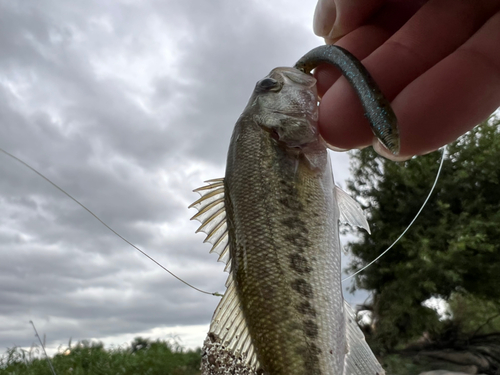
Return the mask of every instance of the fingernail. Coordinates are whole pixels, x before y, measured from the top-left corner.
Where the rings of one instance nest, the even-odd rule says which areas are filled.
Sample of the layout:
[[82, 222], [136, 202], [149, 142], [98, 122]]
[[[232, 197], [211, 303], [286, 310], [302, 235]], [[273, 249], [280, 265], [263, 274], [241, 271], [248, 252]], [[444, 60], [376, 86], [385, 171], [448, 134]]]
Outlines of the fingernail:
[[410, 155], [408, 156], [395, 155], [384, 146], [378, 139], [379, 138], [374, 137], [372, 145], [373, 145], [373, 149], [380, 155], [390, 160], [398, 162], [405, 161], [410, 159], [414, 156]]
[[333, 25], [336, 18], [336, 7], [334, 2], [330, 0], [319, 0], [316, 7], [313, 19], [313, 30], [315, 34], [321, 37], [327, 38], [332, 30], [332, 23]]
[[438, 148], [433, 148], [435, 149], [425, 151], [421, 153], [418, 154], [420, 155], [426, 155], [439, 150], [442, 148], [440, 147]]
[[334, 146], [331, 145], [327, 143], [327, 148], [333, 151], [338, 152], [345, 152], [349, 150], [350, 149], [345, 149]]
[[337, 18], [336, 18], [333, 26], [330, 31], [328, 35], [325, 39], [328, 39], [332, 44], [334, 43], [341, 38], [344, 34], [341, 30], [339, 26], [338, 27], [338, 22]]

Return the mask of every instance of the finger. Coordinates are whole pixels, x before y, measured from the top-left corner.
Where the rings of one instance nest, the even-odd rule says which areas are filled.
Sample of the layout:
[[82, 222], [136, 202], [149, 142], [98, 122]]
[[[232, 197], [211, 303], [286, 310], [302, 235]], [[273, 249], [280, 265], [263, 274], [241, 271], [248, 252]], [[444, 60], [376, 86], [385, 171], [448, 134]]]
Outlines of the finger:
[[[494, 2], [482, 2], [483, 6], [478, 6], [478, 2], [469, 2], [463, 1], [458, 3], [453, 0], [434, 0], [425, 5], [391, 38], [363, 61], [366, 66], [380, 86], [385, 95], [390, 99], [395, 97], [401, 90], [432, 66], [451, 53], [474, 33], [486, 19], [492, 10], [486, 6]], [[363, 116], [360, 104], [344, 79], [339, 79], [325, 94], [320, 105], [319, 128], [327, 142], [341, 148], [357, 148], [371, 144], [372, 135]], [[399, 113], [400, 108], [395, 107], [401, 126], [405, 126]], [[400, 103], [409, 106], [415, 103]], [[406, 150], [403, 145], [402, 152]]]
[[[413, 82], [398, 95], [393, 103], [401, 123], [400, 133], [401, 137], [401, 152], [405, 155], [410, 155], [427, 153], [455, 140], [461, 135], [485, 119], [500, 106], [500, 49], [497, 44], [500, 39], [500, 11], [490, 19], [475, 35], [456, 51]], [[405, 105], [412, 102], [411, 106]]]
[[386, 0], [319, 0], [315, 12], [313, 26], [316, 35], [321, 36], [327, 39], [337, 39], [360, 26], [378, 9], [379, 9]]
[[[380, 46], [405, 24], [410, 17], [415, 13], [416, 8], [408, 6], [408, 2], [398, 2], [394, 4], [388, 5], [375, 16], [369, 23], [358, 28], [341, 39], [336, 44], [348, 50], [360, 60], [364, 59]], [[321, 97], [331, 87], [340, 76], [339, 71], [331, 66], [324, 65], [317, 68], [314, 73], [318, 81], [318, 92]]]

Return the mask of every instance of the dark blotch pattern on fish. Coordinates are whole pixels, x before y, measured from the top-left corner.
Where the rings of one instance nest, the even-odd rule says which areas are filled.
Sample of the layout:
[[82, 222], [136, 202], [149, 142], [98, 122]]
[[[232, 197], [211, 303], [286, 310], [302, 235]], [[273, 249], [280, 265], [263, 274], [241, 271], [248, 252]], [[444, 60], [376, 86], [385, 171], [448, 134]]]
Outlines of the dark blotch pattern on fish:
[[308, 247], [310, 244], [310, 242], [308, 238], [304, 236], [301, 232], [296, 232], [298, 233], [292, 233], [288, 234], [285, 236], [285, 240], [289, 241], [293, 245], [298, 247], [297, 251], [302, 252], [304, 252], [304, 248]]
[[292, 283], [292, 289], [296, 291], [305, 297], [312, 298], [313, 296], [313, 290], [311, 285], [304, 279], [295, 279]]
[[304, 320], [304, 331], [307, 336], [311, 338], [314, 338], [318, 336], [318, 327], [316, 323], [314, 321], [310, 320], [306, 320], [305, 322]]
[[308, 316], [316, 317], [316, 311], [311, 305], [309, 301], [305, 301], [301, 303], [296, 307], [296, 310], [300, 313], [304, 315], [310, 315]]
[[312, 270], [307, 259], [301, 255], [297, 253], [296, 253], [289, 255], [290, 263], [290, 267], [295, 271], [300, 274], [310, 273]]
[[[280, 186], [280, 203], [287, 208], [288, 215], [282, 218], [280, 222], [287, 230], [283, 237], [288, 244], [290, 252], [288, 256], [290, 269], [296, 274], [305, 276], [302, 278], [298, 278], [292, 281], [291, 287], [300, 297], [299, 302], [295, 305], [295, 309], [303, 318], [297, 332], [302, 332], [306, 340], [305, 341], [306, 346], [302, 347], [300, 354], [304, 362], [304, 367], [308, 370], [308, 374], [321, 374], [319, 354], [320, 356], [321, 351], [315, 343], [319, 336], [319, 327], [316, 321], [318, 317], [317, 312], [313, 306], [314, 302], [313, 289], [306, 276], [313, 271], [313, 267], [314, 257], [306, 257], [308, 250], [312, 245], [310, 237], [310, 232], [308, 228], [307, 217], [303, 215], [304, 206], [296, 190], [296, 186], [290, 181], [281, 181]], [[312, 201], [312, 197], [308, 196], [304, 198], [306, 206], [310, 205]]]
[[296, 250], [302, 253], [305, 249], [312, 244], [308, 238], [309, 231], [305, 222], [297, 217], [287, 217], [281, 220], [281, 224], [282, 224], [293, 231], [285, 235], [284, 239], [289, 242], [294, 246]]
[[321, 370], [319, 366], [319, 355], [321, 354], [321, 350], [313, 343], [304, 348], [303, 354], [305, 362], [305, 366], [308, 370], [308, 374], [315, 374], [319, 375], [322, 374]]
[[296, 210], [299, 211], [303, 211], [303, 205], [299, 202], [291, 197], [283, 197], [279, 199], [279, 203], [290, 209]]
[[289, 217], [282, 220], [281, 221], [282, 224], [291, 229], [297, 229], [305, 233], [309, 233], [309, 230], [308, 230], [305, 222], [299, 218], [295, 217]]

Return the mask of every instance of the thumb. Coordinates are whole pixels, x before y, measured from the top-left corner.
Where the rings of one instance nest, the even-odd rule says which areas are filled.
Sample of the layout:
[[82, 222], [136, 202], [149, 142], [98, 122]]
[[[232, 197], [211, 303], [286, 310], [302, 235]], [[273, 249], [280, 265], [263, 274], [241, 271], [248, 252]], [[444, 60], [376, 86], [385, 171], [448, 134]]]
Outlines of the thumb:
[[360, 26], [378, 10], [387, 0], [319, 0], [315, 10], [313, 25], [314, 34], [325, 38], [326, 43], [333, 43], [344, 35], [350, 32]]

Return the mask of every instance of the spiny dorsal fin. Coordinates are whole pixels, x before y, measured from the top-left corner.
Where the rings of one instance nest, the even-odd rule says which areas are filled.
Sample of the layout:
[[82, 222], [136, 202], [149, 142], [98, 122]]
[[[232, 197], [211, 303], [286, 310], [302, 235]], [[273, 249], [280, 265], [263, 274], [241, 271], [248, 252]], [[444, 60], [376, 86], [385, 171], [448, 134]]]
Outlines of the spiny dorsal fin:
[[343, 375], [384, 375], [385, 372], [376, 358], [365, 340], [364, 335], [357, 323], [355, 312], [344, 299], [344, 310], [347, 345], [347, 353], [345, 358]]
[[224, 204], [224, 189], [223, 178], [206, 181], [207, 185], [194, 190], [202, 196], [188, 207], [197, 209], [198, 213], [191, 218], [191, 220], [198, 220], [201, 224], [196, 232], [203, 232], [207, 234], [204, 242], [208, 242], [213, 245], [209, 253], [217, 253], [219, 256], [218, 261], [226, 263], [225, 271], [230, 271], [230, 256], [226, 220], [226, 214]]
[[[210, 251], [219, 254], [218, 260], [226, 264], [225, 271], [230, 272], [226, 284], [227, 289], [222, 299], [214, 312], [209, 332], [204, 348], [208, 356], [220, 358], [219, 365], [230, 366], [247, 369], [247, 373], [256, 372], [260, 366], [258, 362], [246, 322], [241, 309], [240, 303], [230, 271], [231, 265], [224, 199], [224, 180], [222, 178], [206, 181], [209, 184], [193, 191], [200, 193], [201, 197], [190, 206], [196, 208], [199, 212], [191, 218], [202, 223], [197, 231], [201, 231], [208, 234], [204, 242], [209, 242], [213, 245]], [[213, 366], [209, 363], [202, 360], [202, 366]]]
[[345, 223], [355, 226], [363, 228], [369, 233], [370, 233], [369, 225], [367, 221], [364, 213], [358, 202], [345, 192], [339, 187], [335, 185], [335, 195], [340, 212], [339, 221]]

